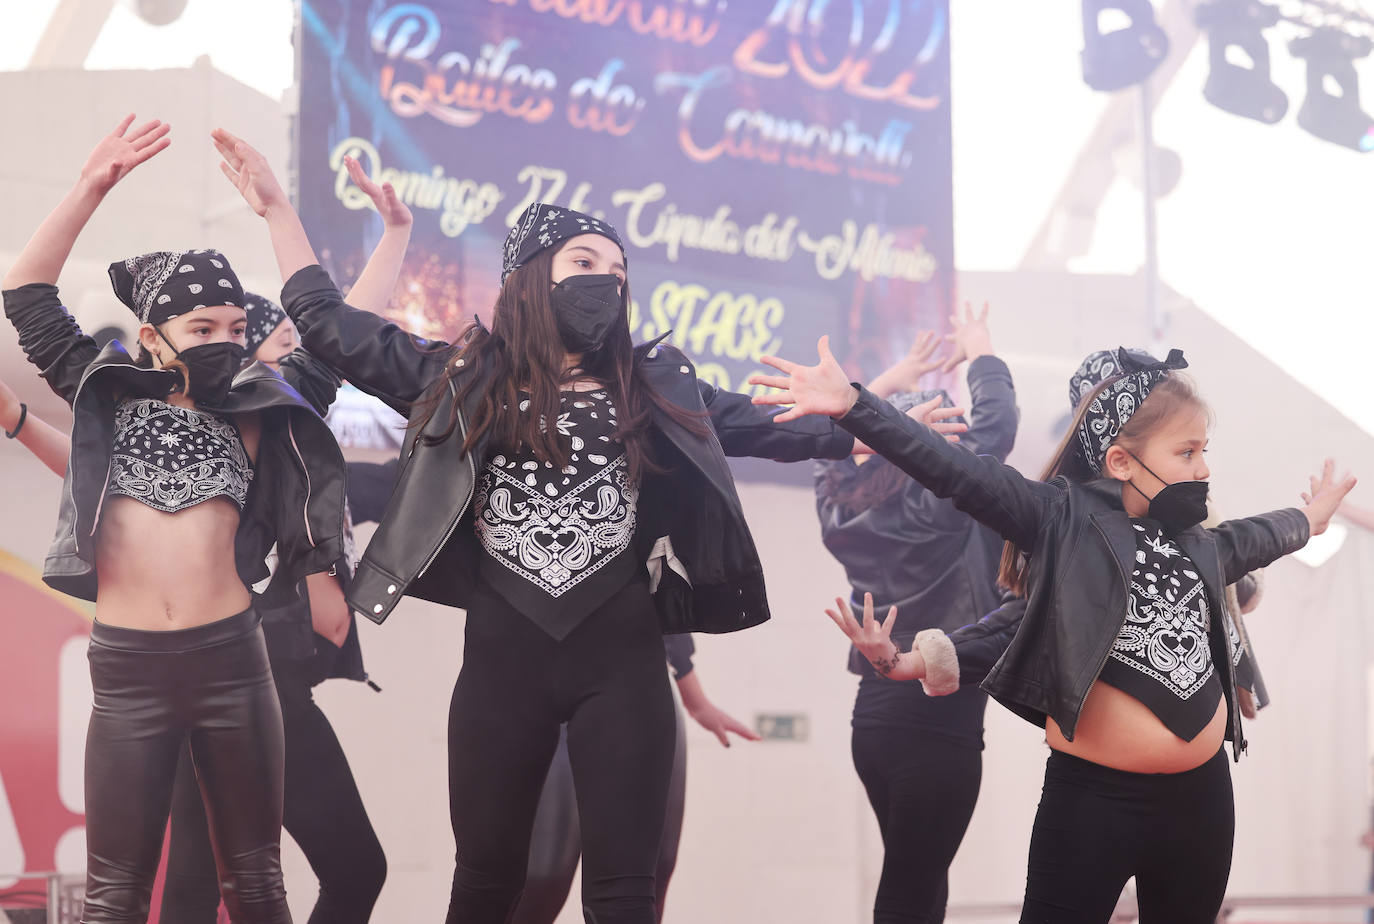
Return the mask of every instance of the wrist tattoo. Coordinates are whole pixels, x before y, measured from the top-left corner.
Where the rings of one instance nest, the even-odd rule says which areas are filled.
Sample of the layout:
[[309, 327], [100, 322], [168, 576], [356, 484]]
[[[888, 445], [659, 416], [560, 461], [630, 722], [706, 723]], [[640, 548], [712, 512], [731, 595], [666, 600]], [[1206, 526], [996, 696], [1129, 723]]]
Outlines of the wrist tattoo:
[[871, 659], [871, 663], [876, 671], [883, 676], [888, 676], [897, 666], [902, 651], [897, 643], [893, 642], [893, 654], [889, 657], [880, 657], [875, 660]]

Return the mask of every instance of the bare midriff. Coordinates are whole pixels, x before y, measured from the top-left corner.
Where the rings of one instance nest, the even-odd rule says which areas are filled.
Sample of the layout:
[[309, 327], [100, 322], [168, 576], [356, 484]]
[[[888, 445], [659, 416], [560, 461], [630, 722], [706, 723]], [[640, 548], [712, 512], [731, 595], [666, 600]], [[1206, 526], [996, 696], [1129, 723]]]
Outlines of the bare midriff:
[[1227, 706], [1223, 697], [1208, 725], [1190, 741], [1185, 741], [1173, 733], [1139, 700], [1099, 680], [1092, 686], [1078, 718], [1073, 741], [1068, 741], [1052, 717], [1046, 724], [1046, 738], [1051, 748], [1103, 766], [1135, 773], [1181, 773], [1196, 768], [1214, 757], [1222, 745], [1227, 727]]
[[98, 582], [96, 620], [107, 625], [143, 630], [177, 630], [208, 624], [248, 609], [252, 597], [237, 573], [234, 551], [240, 516], [237, 506], [228, 498], [214, 497], [175, 513], [162, 512], [127, 496], [107, 496], [100, 517], [96, 551]]

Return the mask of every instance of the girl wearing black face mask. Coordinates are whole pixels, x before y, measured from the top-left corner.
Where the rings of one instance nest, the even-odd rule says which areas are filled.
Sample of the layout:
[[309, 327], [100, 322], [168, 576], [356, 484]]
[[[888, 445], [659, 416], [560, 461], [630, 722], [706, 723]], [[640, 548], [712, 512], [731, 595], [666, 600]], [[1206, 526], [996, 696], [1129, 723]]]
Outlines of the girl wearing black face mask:
[[[1025, 615], [1004, 654], [982, 683], [985, 690], [1013, 711], [1045, 727], [1051, 752], [1031, 844], [1022, 924], [1106, 924], [1127, 879], [1135, 876], [1142, 924], [1212, 924], [1225, 894], [1234, 829], [1233, 800], [1223, 739], [1231, 739], [1236, 759], [1245, 747], [1235, 691], [1236, 633], [1223, 599], [1226, 584], [1300, 547], [1323, 530], [1355, 479], [1336, 479], [1329, 459], [1301, 509], [1285, 509], [1203, 530], [1195, 496], [1210, 474], [1203, 458], [1210, 414], [1180, 369], [1187, 365], [1177, 351], [1161, 364], [1119, 356], [1121, 373], [1089, 391], [1043, 480], [1031, 481], [991, 457], [968, 454], [849, 382], [822, 343], [822, 362], [811, 368], [764, 356], [786, 375], [753, 377], [753, 382], [787, 390], [755, 401], [797, 405], [789, 415], [824, 414], [1008, 541], [999, 581], [1026, 598]], [[893, 614], [879, 626], [868, 598], [860, 625], [842, 599], [829, 614], [874, 664], [885, 664], [889, 678], [921, 679], [929, 692], [943, 695], [959, 688], [961, 667], [948, 635], [936, 629], [918, 633], [910, 652], [892, 644]]]
[[699, 382], [687, 357], [666, 343], [632, 345], [627, 316], [627, 259], [614, 228], [593, 216], [538, 202], [520, 215], [504, 246], [502, 284], [489, 327], [474, 324], [455, 345], [424, 343], [376, 316], [349, 307], [317, 261], [297, 217], [261, 155], [226, 131], [214, 133], [226, 172], [253, 208], [268, 219], [284, 279], [283, 305], [301, 330], [305, 349], [408, 416], [411, 423], [395, 493], [348, 592], [353, 609], [381, 622], [406, 592], [467, 609], [465, 651], [449, 714], [451, 818], [458, 847], [448, 921], [507, 923], [522, 889], [536, 803], [564, 722], [583, 835], [583, 913], [598, 924], [654, 924], [655, 874], [674, 748], [673, 706], [663, 662], [662, 632], [733, 631], [768, 618], [759, 562], [724, 457], [726, 453], [787, 460], [848, 455], [854, 443], [825, 420], [780, 427], [745, 398]]
[[[87, 870], [83, 924], [146, 921], [179, 752], [188, 741], [213, 835], [224, 897], [234, 922], [289, 922], [279, 860], [283, 772], [282, 719], [250, 586], [259, 585], [264, 606], [284, 605], [304, 575], [326, 570], [342, 556], [343, 460], [324, 422], [299, 395], [310, 388], [295, 366], [283, 371], [295, 388], [261, 364], [242, 369], [245, 314], [242, 289], [225, 256], [212, 249], [142, 254], [109, 267], [116, 296], [138, 317], [141, 354], [137, 362], [117, 340], [99, 351], [62, 306], [55, 283], [77, 237], [104, 197], [125, 174], [167, 146], [168, 127], [155, 121], [130, 131], [132, 115], [95, 147], [72, 190], [42, 224], [4, 278], [4, 307], [25, 352], [53, 389], [73, 406], [73, 432], [57, 532], [43, 570], [47, 584], [96, 603], [89, 655], [94, 701], [86, 745], [85, 785]], [[264, 558], [275, 542], [278, 565], [269, 576]]]

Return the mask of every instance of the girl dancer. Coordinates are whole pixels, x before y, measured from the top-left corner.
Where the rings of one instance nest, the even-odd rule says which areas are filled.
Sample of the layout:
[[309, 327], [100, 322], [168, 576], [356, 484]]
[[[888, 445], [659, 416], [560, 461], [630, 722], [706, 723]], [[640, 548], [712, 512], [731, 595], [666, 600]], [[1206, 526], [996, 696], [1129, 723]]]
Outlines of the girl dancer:
[[[319, 882], [319, 894], [309, 918], [310, 924], [361, 924], [368, 920], [386, 878], [386, 859], [366, 811], [345, 754], [326, 715], [313, 700], [312, 686], [333, 676], [371, 683], [364, 671], [357, 629], [343, 596], [352, 569], [351, 523], [345, 520], [345, 555], [327, 572], [308, 574], [302, 597], [263, 613], [264, 633], [283, 720], [285, 751], [283, 826], [304, 853]], [[188, 751], [183, 751], [173, 796], [167, 871], [160, 918], [170, 924], [213, 924], [221, 897], [207, 821]], [[349, 294], [355, 303], [373, 311], [384, 308], [395, 288], [413, 220], [407, 207], [358, 172], [356, 162], [349, 162], [356, 182], [373, 200], [385, 225], [382, 237]], [[294, 367], [309, 367], [321, 385], [309, 396], [317, 412], [324, 415], [334, 395], [322, 384], [339, 381], [300, 350], [297, 330], [280, 306], [263, 296], [245, 292], [247, 350], [251, 358], [286, 374]], [[355, 488], [350, 464], [350, 495]]]
[[263, 558], [275, 540], [280, 561], [265, 598], [270, 602], [290, 596], [301, 575], [327, 569], [342, 553], [343, 464], [337, 446], [319, 416], [269, 369], [243, 370], [243, 290], [224, 256], [213, 250], [146, 254], [110, 266], [116, 294], [139, 318], [140, 355], [134, 360], [117, 341], [98, 351], [59, 302], [55, 282], [76, 238], [104, 197], [124, 175], [168, 146], [168, 127], [154, 120], [130, 132], [131, 115], [94, 148], [72, 190], [40, 226], [4, 278], [4, 306], [27, 355], [53, 389], [74, 407], [73, 438], [57, 533], [43, 571], [54, 588], [97, 602], [90, 651], [94, 703], [87, 740], [85, 780], [88, 861], [84, 924], [146, 921], [179, 750], [188, 738], [206, 806], [230, 915], [237, 922], [289, 922], [279, 863], [282, 778], [281, 716], [249, 587], [267, 576]]
[[[821, 338], [819, 366], [807, 367], [765, 356], [783, 375], [752, 378], [783, 391], [754, 399], [763, 404], [795, 403], [780, 419], [827, 414], [923, 484], [1008, 538], [1000, 580], [1027, 598], [1027, 611], [1008, 649], [986, 680], [984, 688], [1017, 713], [1044, 725], [1051, 752], [1031, 844], [1023, 924], [1100, 924], [1107, 920], [1126, 880], [1136, 877], [1142, 924], [1212, 924], [1225, 895], [1234, 829], [1234, 807], [1223, 738], [1231, 739], [1236, 758], [1245, 747], [1232, 670], [1235, 635], [1222, 590], [1242, 575], [1302, 547], [1310, 535], [1322, 532], [1355, 479], [1336, 477], [1329, 459], [1303, 496], [1306, 505], [1204, 529], [1209, 412], [1180, 370], [1187, 365], [1177, 350], [1163, 363], [1129, 366], [1091, 392], [1041, 481], [1030, 481], [998, 461], [954, 447], [847, 380]], [[896, 614], [876, 625], [871, 596], [866, 594], [862, 627], [842, 599], [830, 616], [892, 678], [922, 677], [928, 688], [947, 691], [959, 683], [959, 669], [949, 638], [937, 629], [921, 631], [911, 652], [903, 652], [887, 637]]]
[[584, 915], [599, 924], [653, 924], [656, 864], [673, 752], [673, 706], [664, 670], [660, 631], [732, 631], [768, 618], [759, 562], [723, 457], [726, 452], [786, 460], [847, 455], [854, 442], [827, 424], [777, 427], [745, 398], [699, 383], [686, 357], [668, 345], [631, 346], [627, 317], [626, 258], [614, 228], [594, 217], [543, 203], [530, 206], [506, 239], [500, 294], [490, 330], [474, 325], [455, 346], [420, 341], [374, 315], [348, 307], [320, 267], [296, 215], [261, 155], [227, 132], [214, 133], [225, 171], [270, 228], [284, 279], [283, 301], [310, 352], [411, 418], [399, 484], [348, 593], [352, 608], [380, 621], [405, 592], [467, 609], [465, 653], [450, 712], [450, 796], [457, 857], [448, 921], [506, 922], [521, 892], [538, 794], [558, 739], [559, 724], [566, 722], [582, 829]]
[[[947, 872], [971, 817], [979, 792], [985, 693], [970, 685], [941, 700], [929, 697], [915, 684], [896, 682], [878, 674], [856, 650], [851, 652], [850, 669], [862, 677], [853, 709], [852, 756], [883, 836], [884, 860], [873, 911], [874, 924], [942, 922], [947, 898]], [[898, 613], [896, 626], [886, 627], [894, 641], [906, 648], [922, 629], [952, 630], [978, 620], [997, 606], [996, 576], [1001, 543], [993, 533], [880, 457], [816, 463], [816, 495], [823, 542], [845, 568], [856, 601], [868, 593]], [[993, 354], [985, 310], [978, 317], [968, 310], [953, 319], [955, 352], [946, 366], [968, 359], [968, 385], [973, 399], [971, 425], [959, 440], [966, 449], [1003, 461], [1012, 448], [1019, 418], [1008, 366]], [[942, 364], [924, 362], [939, 344], [926, 335], [924, 355], [919, 349], [879, 379], [898, 387], [914, 387], [924, 373]], [[944, 392], [906, 392], [888, 399], [901, 412], [931, 400], [950, 405]]]

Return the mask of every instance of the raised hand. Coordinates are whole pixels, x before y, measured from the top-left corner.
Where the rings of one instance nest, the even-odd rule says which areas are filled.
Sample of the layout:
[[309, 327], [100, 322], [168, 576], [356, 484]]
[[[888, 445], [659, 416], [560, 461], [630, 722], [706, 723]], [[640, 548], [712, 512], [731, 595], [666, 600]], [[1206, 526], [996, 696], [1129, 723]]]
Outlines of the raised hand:
[[859, 623], [855, 618], [846, 600], [836, 597], [836, 610], [826, 609], [826, 614], [846, 635], [877, 672], [891, 680], [906, 681], [924, 679], [926, 672], [925, 659], [918, 650], [904, 651], [890, 638], [897, 613], [896, 606], [890, 608], [886, 619], [880, 623], [875, 619], [872, 593], [866, 593], [864, 599], [863, 622]]
[[950, 319], [954, 330], [944, 338], [954, 345], [954, 349], [943, 365], [943, 371], [951, 371], [963, 362], [972, 360], [979, 356], [992, 354], [993, 350], [987, 321], [989, 305], [985, 302], [980, 313], [975, 313], [970, 303], [964, 302], [962, 319], [957, 311]]
[[924, 331], [919, 333], [912, 345], [904, 356], [868, 383], [869, 390], [879, 397], [888, 398], [898, 392], [918, 390], [925, 375], [943, 366], [943, 358], [931, 358], [944, 342], [931, 331]]
[[940, 407], [942, 399], [938, 396], [911, 408], [905, 413], [908, 417], [928, 427], [935, 432], [945, 436], [948, 442], [955, 443], [959, 441], [958, 434], [968, 431], [967, 423], [960, 422], [950, 422], [950, 418], [961, 416], [966, 412], [962, 407]]
[[223, 129], [215, 129], [211, 134], [214, 145], [223, 159], [220, 165], [221, 170], [259, 216], [267, 217], [270, 210], [284, 206], [290, 208], [289, 200], [263, 155], [244, 141]]
[[774, 417], [775, 422], [785, 422], [810, 414], [820, 414], [835, 417], [844, 416], [857, 400], [858, 393], [851, 385], [848, 378], [831, 353], [827, 336], [822, 336], [818, 343], [819, 363], [815, 366], [804, 366], [781, 358], [765, 355], [760, 357], [761, 361], [784, 373], [780, 376], [770, 375], [752, 375], [748, 383], [779, 389], [777, 392], [753, 396], [753, 404], [770, 405], [792, 404], [792, 408]]
[[170, 126], [158, 120], [152, 120], [130, 131], [135, 115], [129, 113], [116, 128], [95, 146], [81, 170], [80, 180], [102, 195], [106, 193], [120, 180], [136, 167], [170, 146]]
[[1312, 476], [1309, 481], [1309, 491], [1302, 492], [1301, 496], [1306, 505], [1302, 510], [1309, 520], [1311, 536], [1319, 535], [1325, 531], [1332, 517], [1340, 506], [1342, 501], [1358, 481], [1353, 475], [1346, 473], [1339, 478], [1335, 477], [1335, 461], [1328, 458], [1324, 462], [1320, 476]]
[[386, 228], [406, 228], [412, 224], [413, 218], [409, 208], [397, 197], [392, 183], [384, 183], [379, 186], [367, 174], [356, 159], [350, 156], [344, 156], [343, 161], [353, 182], [371, 199]]

